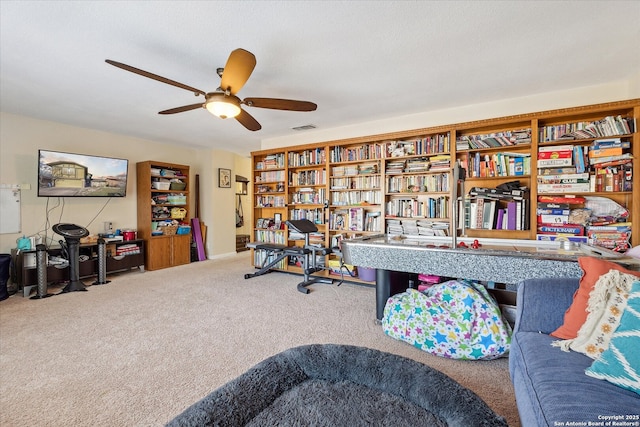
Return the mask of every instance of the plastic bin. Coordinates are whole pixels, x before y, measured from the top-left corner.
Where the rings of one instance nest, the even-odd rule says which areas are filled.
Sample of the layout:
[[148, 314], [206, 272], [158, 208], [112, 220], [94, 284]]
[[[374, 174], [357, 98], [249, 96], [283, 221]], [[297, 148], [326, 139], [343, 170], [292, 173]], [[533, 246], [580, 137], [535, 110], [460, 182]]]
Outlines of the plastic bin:
[[179, 226], [176, 233], [178, 235], [185, 235], [190, 233], [191, 227], [189, 226]]
[[167, 199], [169, 204], [176, 205], [186, 205], [186, 196], [182, 195], [169, 195]]
[[376, 280], [376, 269], [372, 268], [362, 267], [357, 267], [357, 270], [358, 276], [361, 280], [366, 281], [372, 282]]
[[170, 188], [170, 182], [162, 182], [158, 181], [156, 182], [152, 182], [152, 187], [159, 190], [169, 190]]

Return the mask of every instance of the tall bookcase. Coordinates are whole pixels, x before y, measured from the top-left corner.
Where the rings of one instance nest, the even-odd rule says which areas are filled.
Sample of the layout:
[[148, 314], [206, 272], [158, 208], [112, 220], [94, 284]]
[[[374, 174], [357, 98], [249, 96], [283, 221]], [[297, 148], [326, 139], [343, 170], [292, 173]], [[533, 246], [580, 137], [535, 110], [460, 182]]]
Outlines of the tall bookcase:
[[[633, 189], [640, 189], [640, 134], [638, 130], [640, 115], [640, 99], [630, 100], [525, 114], [291, 147], [254, 152], [254, 218], [310, 218], [318, 225], [321, 234], [315, 238], [326, 246], [334, 245], [338, 237], [383, 233], [409, 235], [452, 235], [485, 238], [522, 239], [550, 239], [565, 235], [542, 230], [539, 204], [547, 209], [549, 199], [560, 204], [559, 213], [565, 209], [564, 199], [605, 198], [619, 205], [628, 215], [615, 219], [626, 220], [628, 246], [640, 244], [640, 192], [633, 193]], [[268, 230], [263, 227], [268, 222], [258, 221], [252, 239], [287, 244], [299, 244], [288, 240], [286, 229]], [[623, 160], [607, 162], [593, 159], [588, 153], [606, 145], [602, 140], [608, 140], [622, 151]], [[571, 159], [552, 169], [544, 160], [548, 157], [567, 155], [571, 150]], [[454, 166], [463, 173], [455, 182]], [[591, 241], [586, 225], [583, 230], [584, 239]], [[454, 223], [453, 209], [458, 209], [458, 221]], [[280, 268], [295, 271], [294, 267], [284, 264]], [[585, 206], [572, 204], [571, 211]]]
[[[157, 161], [137, 162], [137, 217], [138, 237], [146, 241], [145, 266], [148, 270], [155, 270], [190, 263], [191, 254], [191, 236], [190, 232], [181, 233], [189, 224], [189, 170], [189, 166]], [[168, 221], [181, 223], [179, 228], [173, 225], [164, 229], [158, 226]]]

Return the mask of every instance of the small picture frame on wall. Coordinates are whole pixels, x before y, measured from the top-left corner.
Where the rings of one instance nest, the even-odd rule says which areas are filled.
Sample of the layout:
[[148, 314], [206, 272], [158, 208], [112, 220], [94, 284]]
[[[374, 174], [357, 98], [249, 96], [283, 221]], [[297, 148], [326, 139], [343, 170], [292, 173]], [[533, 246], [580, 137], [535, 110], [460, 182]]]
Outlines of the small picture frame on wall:
[[229, 169], [220, 168], [218, 169], [219, 175], [219, 179], [218, 186], [221, 188], [231, 188], [231, 170]]

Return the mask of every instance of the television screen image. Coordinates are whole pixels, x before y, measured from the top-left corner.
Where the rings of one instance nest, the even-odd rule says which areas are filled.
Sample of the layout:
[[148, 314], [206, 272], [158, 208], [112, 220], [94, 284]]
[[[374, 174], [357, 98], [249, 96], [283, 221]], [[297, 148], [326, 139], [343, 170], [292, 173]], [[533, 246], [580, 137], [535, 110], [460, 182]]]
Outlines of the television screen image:
[[115, 158], [43, 150], [39, 150], [38, 183], [38, 197], [126, 197], [128, 170], [128, 160]]

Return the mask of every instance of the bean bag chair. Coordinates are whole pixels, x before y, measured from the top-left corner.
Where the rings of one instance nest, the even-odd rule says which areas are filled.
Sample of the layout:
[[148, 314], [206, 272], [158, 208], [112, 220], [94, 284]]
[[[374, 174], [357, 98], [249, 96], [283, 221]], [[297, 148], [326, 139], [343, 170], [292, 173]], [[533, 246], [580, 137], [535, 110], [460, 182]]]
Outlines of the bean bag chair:
[[511, 327], [503, 318], [499, 306], [483, 286], [466, 280], [453, 280], [434, 285], [422, 292], [413, 289], [391, 296], [386, 303], [382, 321], [383, 330], [388, 336], [410, 343], [416, 347], [432, 354], [448, 358], [461, 359], [492, 359], [500, 357], [507, 353], [510, 347]]

